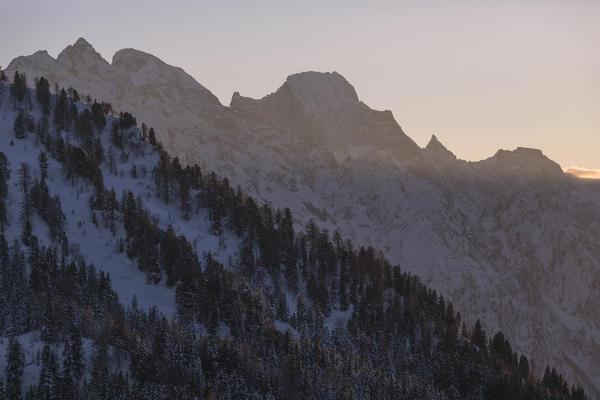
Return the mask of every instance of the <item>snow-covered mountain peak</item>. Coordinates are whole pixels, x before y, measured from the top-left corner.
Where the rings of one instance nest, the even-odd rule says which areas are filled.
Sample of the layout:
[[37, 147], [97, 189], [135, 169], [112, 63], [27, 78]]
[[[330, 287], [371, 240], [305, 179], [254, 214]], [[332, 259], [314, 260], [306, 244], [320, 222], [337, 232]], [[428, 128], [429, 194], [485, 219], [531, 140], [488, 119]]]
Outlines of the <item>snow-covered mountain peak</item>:
[[289, 86], [296, 97], [304, 107], [306, 111], [316, 116], [320, 116], [328, 114], [332, 112], [338, 111], [349, 103], [358, 103], [358, 96], [353, 86], [341, 75], [336, 72], [320, 72], [310, 71], [290, 75], [287, 79], [285, 84]]
[[185, 154], [187, 138], [173, 138], [175, 132], [185, 132], [186, 128], [201, 125], [204, 118], [211, 119], [220, 112], [223, 108], [216, 96], [180, 68], [168, 65], [156, 57], [138, 50], [124, 48], [115, 54], [110, 65], [85, 39], [78, 39], [73, 45], [69, 45], [61, 52], [56, 60], [43, 51], [28, 56], [15, 58], [6, 69], [7, 76], [12, 77], [16, 70], [26, 75], [31, 86], [35, 77], [44, 76], [52, 85], [56, 83], [66, 88], [73, 87], [83, 96], [89, 95], [93, 99], [111, 102], [114, 111], [134, 111], [138, 119], [155, 128], [159, 138], [164, 144], [177, 143], [182, 145], [176, 149]]
[[483, 164], [504, 172], [510, 172], [520, 176], [535, 177], [539, 178], [560, 177], [565, 174], [559, 164], [551, 160], [543, 154], [541, 150], [532, 148], [518, 147], [512, 151], [500, 149], [492, 158], [482, 161]]
[[433, 156], [438, 158], [449, 159], [456, 159], [456, 156], [444, 146], [434, 134], [425, 148], [426, 151]]
[[47, 51], [48, 50], [37, 50], [32, 56], [33, 58], [40, 59], [46, 59], [48, 58], [52, 59], [52, 58]]
[[117, 51], [112, 59], [112, 65], [122, 70], [132, 73], [134, 73], [145, 67], [150, 67], [154, 69], [172, 69], [184, 73], [181, 68], [170, 66], [155, 56], [139, 50], [131, 48], [126, 48]]
[[76, 41], [72, 47], [76, 49], [79, 49], [84, 51], [92, 49], [91, 50], [95, 51], [95, 50], [91, 44], [85, 39], [83, 37], [79, 37]]
[[57, 59], [58, 63], [62, 64], [68, 67], [73, 67], [79, 64], [82, 64], [87, 66], [98, 63], [108, 64], [89, 42], [82, 38], [79, 38], [74, 44], [66, 47], [59, 55]]
[[5, 72], [11, 79], [15, 71], [28, 74], [32, 70], [51, 70], [56, 62], [48, 53], [46, 50], [40, 50], [29, 56], [20, 56], [11, 61]]
[[[112, 60], [112, 66], [114, 67], [127, 77], [135, 87], [154, 85], [161, 87], [162, 96], [172, 97], [180, 101], [187, 97], [191, 101], [197, 101], [212, 106], [222, 106], [216, 96], [198, 82], [181, 68], [172, 66], [167, 64], [158, 58], [148, 53], [131, 48], [126, 48], [116, 52]], [[151, 97], [155, 97], [156, 93], [149, 93]], [[189, 92], [190, 97], [183, 94]]]
[[309, 71], [291, 75], [277, 91], [257, 100], [242, 96], [238, 93], [234, 93], [231, 103], [231, 109], [242, 113], [244, 117], [276, 127], [279, 131], [300, 139], [308, 138], [312, 144], [317, 143], [320, 148], [330, 150], [338, 160], [344, 160], [349, 156], [354, 159], [359, 158], [377, 160], [384, 158], [401, 159], [413, 158], [421, 149], [403, 132], [390, 111], [381, 111], [373, 110], [360, 101], [354, 88], [343, 76], [336, 72], [319, 72]]

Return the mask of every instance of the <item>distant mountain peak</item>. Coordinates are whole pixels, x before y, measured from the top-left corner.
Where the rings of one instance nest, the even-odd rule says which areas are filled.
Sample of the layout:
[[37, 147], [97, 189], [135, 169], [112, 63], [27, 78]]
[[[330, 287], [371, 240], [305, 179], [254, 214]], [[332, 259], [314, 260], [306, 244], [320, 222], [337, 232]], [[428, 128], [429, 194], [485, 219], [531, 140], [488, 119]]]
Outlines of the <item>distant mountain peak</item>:
[[61, 53], [61, 54], [65, 53], [67, 54], [78, 53], [83, 53], [90, 52], [97, 53], [94, 47], [87, 41], [83, 38], [79, 37], [76, 42], [72, 45], [67, 46]]
[[542, 161], [546, 160], [550, 161], [543, 153], [540, 149], [523, 147], [518, 147], [514, 150], [507, 150], [501, 149], [497, 151], [493, 158], [500, 159], [517, 159], [527, 161]]
[[73, 46], [74, 48], [83, 49], [90, 49], [94, 50], [93, 46], [85, 39], [83, 37], [79, 37], [76, 41]]
[[49, 52], [48, 54], [47, 50], [38, 50], [31, 56], [38, 57], [50, 57]]
[[308, 71], [289, 75], [284, 86], [287, 85], [295, 96], [309, 113], [316, 115], [323, 115], [339, 108], [348, 103], [358, 103], [358, 97], [354, 88], [343, 76], [336, 72], [324, 72]]
[[560, 176], [565, 174], [559, 164], [553, 161], [543, 154], [543, 152], [539, 149], [523, 147], [518, 147], [514, 150], [505, 150], [501, 149], [492, 157], [481, 162], [490, 165], [497, 165], [506, 170], [510, 170], [520, 175], [547, 177], [552, 176]]
[[440, 142], [435, 134], [433, 134], [429, 142], [425, 148], [427, 152], [435, 156], [450, 159], [456, 159], [456, 156], [450, 151]]
[[[124, 69], [130, 72], [134, 72], [143, 66], [151, 63], [162, 66], [166, 66], [166, 64], [156, 57], [148, 53], [132, 48], [126, 48], [117, 51], [112, 58], [112, 65], [119, 68]], [[177, 68], [176, 66], [171, 68]]]
[[307, 71], [290, 75], [277, 91], [257, 100], [242, 96], [238, 93], [233, 94], [230, 105], [233, 110], [241, 112], [247, 117], [263, 121], [270, 125], [278, 126], [281, 131], [293, 134], [298, 137], [308, 137], [319, 142], [319, 146], [334, 152], [340, 160], [351, 154], [353, 158], [380, 158], [379, 151], [383, 151], [401, 159], [413, 158], [421, 149], [403, 132], [390, 111], [373, 110], [359, 100], [356, 90], [342, 75], [336, 72], [325, 72]]
[[57, 62], [70, 66], [80, 63], [89, 63], [100, 62], [107, 63], [91, 44], [84, 39], [80, 37], [73, 45], [69, 45], [61, 52], [57, 58]]
[[287, 77], [286, 81], [297, 95], [309, 95], [314, 98], [325, 93], [346, 99], [358, 101], [358, 96], [353, 86], [340, 74], [334, 71], [330, 72], [307, 71], [293, 74]]

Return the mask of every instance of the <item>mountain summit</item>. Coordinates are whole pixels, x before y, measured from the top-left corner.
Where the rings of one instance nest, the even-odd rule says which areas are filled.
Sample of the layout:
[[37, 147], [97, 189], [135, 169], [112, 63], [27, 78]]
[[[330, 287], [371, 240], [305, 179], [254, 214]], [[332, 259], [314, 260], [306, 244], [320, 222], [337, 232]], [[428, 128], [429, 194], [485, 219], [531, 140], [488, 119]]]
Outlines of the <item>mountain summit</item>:
[[443, 145], [438, 139], [435, 134], [432, 136], [425, 149], [427, 152], [436, 157], [449, 160], [456, 160], [456, 156]]
[[559, 164], [546, 157], [541, 150], [532, 148], [518, 147], [514, 150], [510, 151], [501, 149], [492, 157], [478, 163], [498, 173], [510, 176], [531, 177], [538, 179], [556, 179], [567, 178]]
[[309, 71], [295, 74], [288, 77], [285, 82], [276, 92], [256, 100], [234, 94], [231, 104], [232, 109], [241, 112], [255, 120], [259, 120], [266, 124], [277, 126], [279, 130], [289, 133], [298, 137], [306, 137], [332, 151], [339, 157], [353, 156], [364, 157], [377, 160], [382, 152], [388, 152], [400, 161], [416, 157], [421, 149], [403, 132], [390, 111], [375, 111], [360, 101], [354, 88], [343, 76], [336, 72], [319, 72]]
[[57, 61], [64, 64], [70, 63], [74, 63], [90, 61], [96, 62], [97, 61], [104, 61], [99, 53], [95, 50], [93, 46], [83, 38], [80, 38], [72, 45], [67, 46], [58, 56]]
[[323, 73], [312, 71], [290, 75], [286, 80], [285, 84], [289, 87], [308, 114], [320, 119], [343, 112], [343, 109], [351, 104], [359, 104], [358, 96], [354, 88], [343, 76], [336, 72], [327, 72]]

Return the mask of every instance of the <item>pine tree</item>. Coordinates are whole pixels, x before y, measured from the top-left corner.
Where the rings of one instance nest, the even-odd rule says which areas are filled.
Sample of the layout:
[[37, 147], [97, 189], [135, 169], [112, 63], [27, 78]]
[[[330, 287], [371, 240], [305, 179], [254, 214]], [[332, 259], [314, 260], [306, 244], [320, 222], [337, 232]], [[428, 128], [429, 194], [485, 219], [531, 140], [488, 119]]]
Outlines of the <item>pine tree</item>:
[[79, 118], [79, 122], [77, 132], [77, 136], [81, 143], [81, 147], [86, 153], [91, 154], [93, 153], [93, 149], [94, 137], [92, 115], [88, 109], [84, 109]]
[[106, 124], [105, 113], [103, 109], [102, 105], [94, 101], [92, 105], [91, 110], [92, 119], [97, 128], [99, 132], [103, 130]]
[[29, 240], [32, 234], [31, 215], [32, 200], [30, 190], [29, 190], [31, 181], [30, 168], [28, 163], [21, 163], [19, 171], [19, 176], [20, 178], [19, 183], [23, 192], [23, 198], [21, 204], [21, 218], [23, 225], [22, 233], [21, 237], [24, 244], [29, 246]]
[[109, 377], [107, 363], [108, 359], [107, 346], [104, 342], [95, 343], [95, 350], [92, 359], [92, 368], [90, 385], [97, 398], [105, 398], [106, 391], [108, 386], [108, 381]]
[[63, 370], [65, 374], [68, 373], [78, 381], [83, 376], [85, 365], [83, 355], [83, 345], [80, 332], [78, 328], [74, 327], [71, 332], [69, 340], [65, 344], [63, 352]]
[[15, 71], [13, 82], [11, 86], [11, 95], [13, 102], [13, 110], [16, 110], [16, 103], [22, 103], [27, 93], [26, 78], [25, 74], [21, 74], [17, 71]]
[[521, 355], [519, 360], [518, 369], [520, 377], [524, 379], [529, 379], [529, 363], [527, 358], [525, 355]]
[[41, 151], [39, 155], [38, 160], [41, 178], [42, 181], [45, 181], [47, 177], [48, 165], [48, 159], [45, 152]]
[[15, 240], [12, 247], [10, 257], [4, 264], [3, 279], [1, 283], [0, 291], [5, 295], [4, 324], [0, 329], [4, 330], [9, 336], [18, 335], [24, 333], [27, 326], [27, 300], [28, 302], [27, 290], [26, 269], [24, 255], [20, 248], [18, 241]]
[[54, 121], [56, 128], [57, 133], [67, 129], [70, 123], [70, 116], [67, 96], [66, 92], [63, 87], [59, 95], [57, 92], [57, 97], [55, 106]]
[[79, 102], [80, 100], [80, 96], [76, 89], [70, 87], [68, 90], [70, 99], [73, 102]]
[[21, 396], [21, 384], [24, 368], [24, 356], [21, 345], [15, 338], [10, 338], [6, 360], [6, 387], [5, 391], [7, 400], [19, 400]]
[[39, 104], [42, 110], [43, 115], [48, 116], [50, 111], [50, 89], [49, 82], [43, 77], [36, 81], [36, 97]]
[[476, 321], [476, 322], [473, 330], [471, 339], [472, 343], [480, 349], [480, 351], [485, 352], [487, 348], [487, 340], [485, 332], [482, 328], [479, 320]]
[[77, 397], [77, 390], [72, 378], [70, 374], [67, 373], [62, 376], [59, 381], [58, 394], [57, 398], [61, 400], [75, 400]]
[[56, 318], [55, 311], [49, 298], [45, 302], [45, 306], [42, 317], [40, 330], [41, 332], [41, 337], [45, 342], [54, 343], [57, 339]]
[[21, 163], [19, 170], [19, 184], [24, 194], [28, 193], [31, 181], [30, 167], [29, 164], [25, 163]]
[[21, 139], [25, 138], [26, 134], [26, 119], [24, 111], [21, 110], [15, 120], [13, 127], [14, 134], [17, 139]]
[[38, 386], [38, 398], [41, 400], [58, 400], [59, 390], [59, 386], [58, 367], [55, 355], [51, 348], [48, 344], [45, 344], [42, 351], [42, 361]]
[[118, 122], [115, 120], [112, 125], [111, 132], [111, 140], [115, 147], [119, 149], [123, 149], [123, 140]]
[[5, 226], [7, 222], [7, 218], [6, 201], [8, 197], [8, 182], [10, 178], [10, 174], [9, 163], [4, 153], [0, 151], [0, 231], [4, 231]]
[[157, 143], [157, 141], [155, 131], [153, 127], [150, 127], [148, 136], [148, 140], [150, 144], [154, 147], [156, 147]]

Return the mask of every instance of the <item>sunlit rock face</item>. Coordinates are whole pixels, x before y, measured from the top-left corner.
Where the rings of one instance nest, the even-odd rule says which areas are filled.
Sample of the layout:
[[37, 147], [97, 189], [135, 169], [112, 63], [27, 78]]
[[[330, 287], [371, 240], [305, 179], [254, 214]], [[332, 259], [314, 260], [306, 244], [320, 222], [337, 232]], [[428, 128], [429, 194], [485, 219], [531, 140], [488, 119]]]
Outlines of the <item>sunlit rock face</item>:
[[554, 364], [575, 382], [581, 382], [593, 395], [600, 397], [600, 268], [600, 187], [563, 173], [558, 165], [534, 149], [501, 150], [489, 159], [471, 163], [458, 159], [434, 136], [425, 149], [420, 148], [404, 133], [389, 111], [376, 111], [361, 102], [354, 88], [338, 73], [307, 72], [291, 75], [276, 92], [256, 100], [234, 93], [229, 107], [222, 106], [212, 93], [179, 68], [169, 66], [153, 56], [133, 49], [120, 50], [109, 64], [84, 40], [78, 40], [55, 60], [43, 51], [15, 59], [6, 70], [9, 77], [18, 69], [29, 77], [44, 76], [53, 84], [75, 88], [84, 95], [112, 103], [116, 110], [132, 112], [138, 120], [156, 128], [159, 139], [184, 162], [197, 163], [229, 178], [260, 200], [293, 210], [298, 228], [311, 218], [330, 231], [338, 230], [357, 244], [371, 244], [404, 269], [422, 277], [424, 281], [451, 301], [469, 323], [479, 318], [490, 333], [500, 328], [515, 346], [515, 350], [533, 358], [538, 372], [548, 364]]

